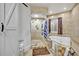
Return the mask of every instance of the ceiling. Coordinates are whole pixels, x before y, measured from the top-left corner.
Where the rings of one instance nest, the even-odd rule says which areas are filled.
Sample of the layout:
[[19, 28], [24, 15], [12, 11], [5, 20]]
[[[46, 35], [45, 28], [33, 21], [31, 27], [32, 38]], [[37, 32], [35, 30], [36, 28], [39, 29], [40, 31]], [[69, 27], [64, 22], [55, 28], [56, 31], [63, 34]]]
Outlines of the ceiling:
[[52, 14], [64, 12], [70, 10], [74, 7], [75, 4], [73, 3], [30, 3], [28, 4], [32, 7], [44, 7], [48, 8], [48, 14]]

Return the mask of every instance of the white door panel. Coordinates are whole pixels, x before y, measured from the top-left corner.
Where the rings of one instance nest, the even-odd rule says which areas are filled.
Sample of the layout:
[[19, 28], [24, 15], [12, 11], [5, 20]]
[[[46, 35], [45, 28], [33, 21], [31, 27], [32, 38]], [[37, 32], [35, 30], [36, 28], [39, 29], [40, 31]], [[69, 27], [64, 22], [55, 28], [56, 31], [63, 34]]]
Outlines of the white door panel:
[[[11, 11], [14, 4], [5, 4], [5, 7], [6, 7], [5, 10], [6, 11], [6, 18], [8, 17], [10, 17], [10, 19], [5, 19], [5, 24], [8, 24], [6, 25], [6, 31], [5, 32], [6, 35], [5, 35], [5, 55], [17, 55], [17, 52], [18, 52], [18, 37], [20, 37], [18, 36], [18, 32], [17, 32], [18, 30], [17, 29], [18, 27], [17, 27], [17, 24], [18, 24], [18, 19], [17, 19], [17, 7], [15, 7], [15, 9], [14, 9], [13, 13], [10, 15], [10, 12]], [[10, 16], [8, 16], [9, 14]], [[8, 15], [7, 14], [8, 14]], [[8, 23], [7, 23], [8, 22]]]
[[[18, 19], [17, 19], [17, 6], [15, 8], [12, 14], [10, 20], [8, 19], [5, 20], [6, 23], [7, 23], [7, 21], [10, 21], [8, 23], [6, 29], [16, 29], [17, 28], [17, 24], [18, 24]], [[9, 12], [10, 11], [10, 7], [13, 7], [14, 4], [11, 4], [12, 6], [9, 6], [10, 4], [8, 5], [8, 4], [5, 4], [6, 5], [6, 7], [9, 7], [9, 9], [7, 8], [4, 9], [7, 10], [6, 12], [7, 14], [11, 14]], [[6, 18], [8, 15], [6, 15]], [[7, 9], [8, 9], [8, 10]]]
[[5, 10], [6, 8], [5, 13], [5, 17], [7, 17], [7, 16], [10, 11], [10, 9], [13, 4], [14, 3], [5, 3]]
[[9, 23], [14, 12], [16, 8], [16, 5], [18, 5], [14, 3], [13, 5], [12, 3], [10, 7], [9, 5], [11, 4], [7, 5], [9, 4], [5, 4], [5, 8], [6, 6], [5, 11], [5, 15], [6, 13], [5, 18], [5, 25], [7, 26]]

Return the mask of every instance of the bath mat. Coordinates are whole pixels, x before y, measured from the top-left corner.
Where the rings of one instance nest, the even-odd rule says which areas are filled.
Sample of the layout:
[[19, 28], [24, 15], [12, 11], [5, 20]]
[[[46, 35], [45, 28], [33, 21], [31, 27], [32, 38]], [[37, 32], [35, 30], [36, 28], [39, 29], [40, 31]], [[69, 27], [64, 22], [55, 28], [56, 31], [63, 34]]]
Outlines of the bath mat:
[[47, 48], [45, 47], [38, 48], [40, 47], [36, 48], [33, 48], [32, 55], [34, 56], [45, 55], [50, 54]]

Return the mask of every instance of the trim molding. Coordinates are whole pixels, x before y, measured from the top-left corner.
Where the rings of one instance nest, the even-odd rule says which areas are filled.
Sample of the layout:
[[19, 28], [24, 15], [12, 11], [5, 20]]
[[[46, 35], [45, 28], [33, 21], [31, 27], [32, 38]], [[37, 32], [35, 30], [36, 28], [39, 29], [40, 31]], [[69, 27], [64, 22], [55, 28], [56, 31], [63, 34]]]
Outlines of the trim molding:
[[71, 11], [76, 7], [79, 3], [74, 3], [76, 4], [72, 7]]

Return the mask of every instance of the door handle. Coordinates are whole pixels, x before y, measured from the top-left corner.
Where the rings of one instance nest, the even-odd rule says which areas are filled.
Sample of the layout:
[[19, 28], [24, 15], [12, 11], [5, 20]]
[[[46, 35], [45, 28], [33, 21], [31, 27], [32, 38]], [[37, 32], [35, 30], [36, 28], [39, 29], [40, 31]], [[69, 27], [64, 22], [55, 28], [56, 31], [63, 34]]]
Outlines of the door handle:
[[1, 23], [1, 28], [2, 26], [1, 31], [2, 33], [4, 30], [4, 25], [5, 24]]

